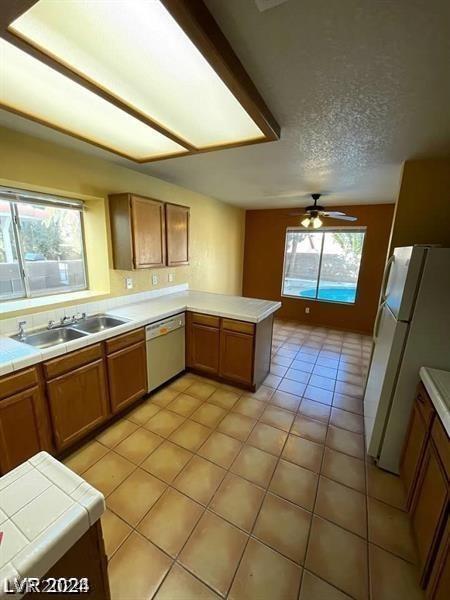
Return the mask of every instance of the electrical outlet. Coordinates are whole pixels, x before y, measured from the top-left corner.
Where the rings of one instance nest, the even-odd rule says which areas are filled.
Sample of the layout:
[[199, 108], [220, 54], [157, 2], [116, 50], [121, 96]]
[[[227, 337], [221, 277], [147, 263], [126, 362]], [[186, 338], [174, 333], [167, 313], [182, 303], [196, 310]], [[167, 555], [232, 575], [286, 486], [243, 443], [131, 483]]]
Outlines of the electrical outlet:
[[134, 285], [133, 283], [133, 279], [131, 278], [125, 278], [125, 281], [126, 289], [133, 289]]
[[152, 285], [157, 285], [158, 283], [158, 275], [154, 274], [153, 274], [151, 279], [152, 281]]
[[309, 307], [305, 307], [305, 312], [306, 314], [310, 314], [310, 309]]
[[174, 280], [174, 275], [173, 273], [169, 273], [168, 276], [168, 282], [173, 282]]

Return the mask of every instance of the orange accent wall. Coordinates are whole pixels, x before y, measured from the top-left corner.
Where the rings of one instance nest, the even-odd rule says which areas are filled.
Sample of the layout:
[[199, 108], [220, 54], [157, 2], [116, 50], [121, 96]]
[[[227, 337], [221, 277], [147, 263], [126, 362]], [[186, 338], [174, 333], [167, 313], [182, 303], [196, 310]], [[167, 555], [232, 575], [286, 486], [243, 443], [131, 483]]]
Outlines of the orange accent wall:
[[[277, 315], [284, 318], [296, 319], [305, 323], [368, 333], [372, 332], [378, 304], [382, 278], [387, 255], [390, 233], [394, 210], [394, 204], [343, 206], [332, 208], [358, 217], [354, 225], [367, 227], [360, 272], [357, 298], [355, 304], [351, 305], [293, 298], [281, 297], [281, 288], [286, 228], [299, 225], [299, 217], [289, 215], [290, 209], [250, 210], [246, 212], [243, 283], [243, 296], [282, 301], [282, 307]], [[334, 220], [328, 220], [329, 226], [338, 226], [345, 223]], [[305, 313], [305, 307], [310, 307], [310, 315]]]

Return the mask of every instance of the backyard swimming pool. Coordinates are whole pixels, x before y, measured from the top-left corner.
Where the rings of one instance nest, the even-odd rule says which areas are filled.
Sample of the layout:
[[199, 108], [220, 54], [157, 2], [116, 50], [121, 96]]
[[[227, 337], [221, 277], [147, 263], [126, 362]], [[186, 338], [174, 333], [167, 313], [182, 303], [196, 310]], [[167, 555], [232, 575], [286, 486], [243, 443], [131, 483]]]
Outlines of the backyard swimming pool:
[[[324, 287], [319, 289], [317, 299], [322, 300], [336, 301], [337, 302], [354, 303], [356, 296], [356, 287]], [[315, 298], [316, 294], [316, 289], [303, 290], [297, 294], [301, 297]]]
[[356, 298], [356, 283], [347, 282], [343, 283], [328, 281], [322, 281], [319, 286], [316, 298], [316, 282], [311, 280], [292, 278], [286, 278], [284, 282], [283, 294], [289, 296], [308, 298], [333, 302], [350, 303], [354, 303]]

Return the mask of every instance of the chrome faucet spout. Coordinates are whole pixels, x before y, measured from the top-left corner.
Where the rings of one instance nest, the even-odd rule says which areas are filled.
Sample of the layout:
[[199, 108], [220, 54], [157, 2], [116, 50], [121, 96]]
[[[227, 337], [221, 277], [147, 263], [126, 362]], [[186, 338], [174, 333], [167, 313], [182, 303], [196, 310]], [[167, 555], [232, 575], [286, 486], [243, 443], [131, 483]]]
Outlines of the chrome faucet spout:
[[18, 323], [19, 330], [18, 335], [20, 340], [26, 339], [25, 326], [27, 322], [28, 321], [24, 320]]

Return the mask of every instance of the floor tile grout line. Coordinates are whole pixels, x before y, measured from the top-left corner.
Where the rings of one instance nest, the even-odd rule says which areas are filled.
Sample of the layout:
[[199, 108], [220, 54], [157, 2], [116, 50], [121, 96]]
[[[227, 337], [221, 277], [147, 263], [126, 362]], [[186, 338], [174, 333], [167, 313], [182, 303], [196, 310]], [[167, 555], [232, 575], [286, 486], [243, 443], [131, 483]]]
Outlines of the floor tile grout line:
[[[303, 399], [302, 395], [299, 398], [299, 406], [296, 411], [289, 411], [288, 409], [288, 412], [293, 413], [294, 417], [291, 423], [290, 427], [288, 431], [279, 429], [282, 431], [287, 434], [286, 435], [285, 441], [283, 445], [283, 447], [277, 458], [277, 461], [268, 485], [265, 489], [265, 492], [264, 497], [257, 515], [254, 520], [254, 522], [252, 528], [252, 532], [253, 532], [255, 524], [258, 518], [258, 516], [265, 498], [269, 492], [269, 487], [272, 480], [277, 467], [282, 459], [282, 455], [283, 451], [288, 439], [292, 432], [293, 423], [294, 423], [296, 417], [300, 415], [299, 409], [301, 402]], [[231, 472], [230, 470], [235, 461], [237, 457], [236, 457], [231, 464], [228, 469], [227, 469], [225, 474], [221, 480], [221, 482], [212, 496], [208, 504], [203, 511], [202, 515], [208, 510], [214, 514], [217, 514], [210, 508], [210, 504], [215, 496], [224, 479], [227, 475], [227, 473]], [[208, 437], [203, 442], [200, 446], [200, 447], [195, 450], [192, 457], [191, 457], [186, 465], [184, 465], [180, 472], [186, 468], [187, 466], [192, 460], [195, 455], [199, 456], [198, 454], [198, 450], [204, 445], [212, 434], [213, 432], [217, 431], [218, 426], [220, 422], [216, 423], [214, 427], [210, 428], [211, 432]], [[260, 414], [255, 420], [255, 422], [253, 426], [244, 440], [240, 440], [238, 441], [243, 442], [243, 445], [241, 449], [247, 445], [252, 445], [248, 443], [249, 437], [250, 439], [251, 434], [258, 423], [262, 422], [260, 418], [261, 417], [263, 413]], [[268, 405], [271, 405], [282, 410], [286, 411], [286, 407], [280, 407], [272, 403], [271, 400], [276, 390], [277, 389], [273, 389], [272, 394], [264, 403], [266, 406], [265, 411]], [[108, 453], [110, 451], [114, 452], [114, 448], [121, 443], [120, 442], [127, 438], [122, 438], [124, 439], [119, 441], [116, 445], [111, 448], [110, 447], [106, 447]], [[180, 423], [179, 427], [181, 427], [192, 415], [187, 416], [183, 415], [184, 419], [182, 423]], [[131, 463], [135, 465], [135, 470], [134, 468], [133, 473], [146, 459], [144, 458], [142, 462], [137, 465], [135, 463]], [[167, 404], [163, 405], [163, 406], [159, 405], [159, 410], [164, 409], [171, 410], [167, 408]], [[237, 404], [242, 396], [245, 395], [245, 391], [244, 393], [239, 394], [236, 403]], [[232, 412], [236, 412], [238, 411], [233, 411], [233, 407], [232, 407], [228, 409], [227, 414], [231, 413]], [[145, 423], [140, 423], [142, 424], [137, 424], [139, 429], [140, 428], [144, 428]], [[161, 436], [163, 441], [162, 440], [161, 445], [164, 441], [168, 440], [168, 436], [164, 437]], [[208, 401], [209, 397], [207, 398], [202, 398], [202, 404]], [[168, 487], [165, 489], [173, 487], [171, 485], [166, 482], [163, 483]], [[302, 415], [304, 418], [309, 419], [314, 421], [315, 420], [308, 416]], [[327, 424], [327, 428], [329, 427], [330, 423], [330, 417], [328, 417]], [[278, 551], [279, 550], [274, 549], [275, 553], [276, 552], [282, 556], [284, 556], [283, 554]], [[243, 532], [248, 535], [253, 537], [253, 539], [258, 539], [247, 532]], [[178, 394], [183, 393], [183, 390], [177, 390]], [[275, 427], [273, 428], [278, 429], [277, 427], [272, 424], [268, 426], [270, 426]], [[218, 515], [221, 518], [228, 522], [227, 519]], [[309, 381], [312, 375], [310, 372], [308, 381]], [[239, 567], [237, 567], [234, 576], [236, 576], [237, 571]], [[316, 356], [316, 362], [318, 359], [319, 354], [316, 355]], [[237, 527], [234, 523], [229, 523], [235, 527]], [[169, 434], [169, 436], [176, 431], [177, 427], [173, 432]], [[292, 502], [288, 500], [283, 498], [286, 501], [290, 503]], [[148, 455], [153, 454], [151, 453], [157, 449], [158, 448], [156, 448]], [[209, 462], [211, 462], [215, 465], [217, 464], [212, 461]], [[152, 506], [146, 514], [153, 508]], [[323, 452], [322, 455], [322, 461], [320, 462], [323, 462]], [[245, 551], [244, 549], [243, 555], [242, 553], [241, 560]], [[298, 506], [294, 503], [291, 503], [295, 506]], [[192, 531], [195, 529], [196, 525], [194, 525], [194, 527]], [[286, 556], [287, 560], [292, 560], [287, 557]], [[285, 378], [283, 377], [282, 376], [281, 381]], [[250, 482], [254, 485], [254, 481]], [[316, 489], [316, 497], [317, 495], [317, 487]], [[325, 444], [322, 444], [323, 447], [325, 447]], [[290, 462], [289, 459], [284, 459]], [[180, 493], [183, 493], [178, 490], [176, 490]], [[172, 402], [175, 398], [175, 396], [172, 400]], [[322, 421], [318, 421], [322, 423], [324, 422]], [[206, 461], [205, 457], [200, 457], [205, 459]], [[291, 463], [295, 465], [297, 463]], [[90, 465], [89, 469], [93, 465]], [[316, 475], [320, 476], [320, 473]], [[247, 543], [246, 546], [248, 544], [248, 540], [247, 539]], [[135, 526], [137, 527], [139, 523]], [[243, 414], [241, 413], [236, 413], [239, 414]], [[246, 416], [248, 415], [244, 415], [242, 416]], [[164, 495], [165, 491], [164, 493], [161, 495]], [[296, 563], [294, 562], [294, 564], [298, 564]], [[257, 449], [261, 450], [260, 448]], [[190, 498], [189, 496], [186, 497]], [[145, 514], [144, 517], [142, 518], [145, 518]], [[238, 529], [240, 529], [239, 526]], [[226, 416], [225, 414], [224, 417]], [[300, 437], [302, 436], [297, 436]], [[308, 438], [303, 438], [306, 439]], [[97, 459], [100, 460], [102, 459]], [[175, 489], [177, 488], [172, 488]]]

